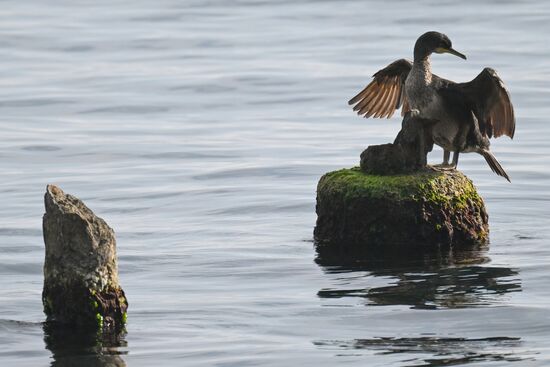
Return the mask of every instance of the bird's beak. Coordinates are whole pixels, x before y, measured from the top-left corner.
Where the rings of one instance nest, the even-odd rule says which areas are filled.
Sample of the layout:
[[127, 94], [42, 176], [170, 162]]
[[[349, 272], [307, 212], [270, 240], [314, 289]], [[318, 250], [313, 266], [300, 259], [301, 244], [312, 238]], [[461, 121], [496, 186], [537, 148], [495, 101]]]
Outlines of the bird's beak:
[[435, 52], [440, 53], [449, 53], [459, 57], [465, 60], [467, 59], [465, 55], [457, 51], [452, 48], [444, 48], [440, 47], [435, 50]]

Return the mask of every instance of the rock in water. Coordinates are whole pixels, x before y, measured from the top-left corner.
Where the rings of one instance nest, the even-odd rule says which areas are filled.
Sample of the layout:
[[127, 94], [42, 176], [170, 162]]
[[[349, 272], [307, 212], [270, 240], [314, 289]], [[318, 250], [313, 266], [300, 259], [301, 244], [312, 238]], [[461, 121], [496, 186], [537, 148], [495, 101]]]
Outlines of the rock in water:
[[402, 127], [393, 144], [374, 145], [369, 147], [361, 153], [360, 167], [365, 173], [377, 175], [390, 175], [408, 173], [420, 170], [426, 167], [427, 163], [427, 153], [431, 151], [434, 146], [431, 129], [434, 121], [417, 117], [409, 111], [405, 116], [402, 122]]
[[319, 256], [350, 256], [366, 258], [379, 251], [390, 252], [398, 256], [406, 250], [417, 248], [426, 251], [444, 248], [466, 248], [485, 244], [488, 239], [488, 216], [482, 199], [469, 179], [457, 170], [442, 172], [426, 169], [407, 174], [393, 175], [378, 175], [366, 174], [358, 168], [351, 168], [327, 173], [320, 179], [317, 190], [317, 200], [316, 211], [318, 216], [314, 235]]
[[43, 231], [45, 247], [44, 284], [42, 299], [47, 320], [65, 324], [102, 329], [121, 329], [125, 322], [128, 303], [123, 290], [119, 285], [115, 238], [114, 232], [103, 219], [98, 217], [76, 197], [65, 193], [56, 186], [48, 185], [45, 196], [45, 206], [46, 212], [43, 217]]

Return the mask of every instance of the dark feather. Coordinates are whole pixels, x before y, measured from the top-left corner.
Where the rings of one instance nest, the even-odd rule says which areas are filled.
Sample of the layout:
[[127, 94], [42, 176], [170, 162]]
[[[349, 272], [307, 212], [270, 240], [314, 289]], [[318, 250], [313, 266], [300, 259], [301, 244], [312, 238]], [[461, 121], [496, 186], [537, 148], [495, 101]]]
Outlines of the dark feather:
[[476, 78], [469, 82], [456, 84], [455, 87], [461, 91], [466, 95], [473, 105], [475, 113], [478, 118], [481, 132], [490, 138], [506, 135], [513, 139], [515, 131], [515, 118], [514, 111], [510, 96], [502, 81], [494, 70], [490, 68], [485, 68]]

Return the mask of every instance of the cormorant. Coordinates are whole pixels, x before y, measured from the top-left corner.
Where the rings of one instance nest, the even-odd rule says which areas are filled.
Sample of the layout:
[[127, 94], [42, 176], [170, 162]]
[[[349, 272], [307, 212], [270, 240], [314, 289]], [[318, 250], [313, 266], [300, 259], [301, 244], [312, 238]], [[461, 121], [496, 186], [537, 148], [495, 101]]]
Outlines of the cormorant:
[[[503, 168], [489, 150], [489, 138], [506, 135], [513, 139], [515, 128], [515, 118], [510, 96], [502, 81], [493, 69], [486, 68], [470, 82], [458, 83], [441, 78], [431, 72], [430, 57], [432, 53], [450, 53], [466, 60], [466, 56], [453, 49], [450, 39], [442, 33], [432, 31], [419, 36], [414, 48], [414, 62], [404, 59], [397, 60], [373, 75], [374, 80], [349, 101], [349, 105], [355, 105], [353, 109], [365, 117], [390, 118], [396, 109], [402, 106], [402, 115], [409, 111], [416, 110], [419, 117], [435, 121], [432, 132], [434, 142], [445, 150], [442, 167], [457, 167], [459, 152], [476, 152], [482, 155], [496, 174], [510, 180]], [[452, 165], [449, 164], [450, 151], [454, 151]]]

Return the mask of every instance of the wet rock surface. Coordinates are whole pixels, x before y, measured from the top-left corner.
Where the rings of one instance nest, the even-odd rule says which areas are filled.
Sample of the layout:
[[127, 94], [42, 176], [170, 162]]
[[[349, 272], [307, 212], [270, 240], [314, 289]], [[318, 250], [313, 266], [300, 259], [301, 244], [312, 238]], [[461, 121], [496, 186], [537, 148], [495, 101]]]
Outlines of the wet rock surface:
[[425, 167], [427, 163], [427, 155], [433, 148], [433, 141], [431, 131], [433, 121], [416, 117], [411, 113], [407, 113], [402, 122], [402, 127], [395, 139], [393, 143], [369, 146], [360, 156], [360, 166], [362, 171], [369, 174], [384, 175], [388, 175], [413, 172]]
[[128, 304], [124, 291], [119, 285], [115, 233], [102, 218], [98, 217], [76, 197], [64, 193], [60, 188], [48, 184], [45, 196], [45, 206], [46, 212], [43, 217], [43, 231], [45, 246], [44, 285], [42, 298], [47, 321], [96, 329], [121, 329], [125, 323]]
[[409, 174], [391, 175], [376, 175], [363, 173], [360, 167], [327, 173], [320, 179], [317, 190], [317, 200], [316, 211], [318, 216], [314, 234], [318, 254], [325, 258], [348, 255], [357, 258], [366, 258], [374, 256], [381, 252], [393, 254], [399, 256], [407, 251], [430, 251], [454, 248], [468, 248], [486, 244], [488, 240], [488, 216], [482, 199], [469, 179], [457, 170], [442, 172], [424, 169]]

